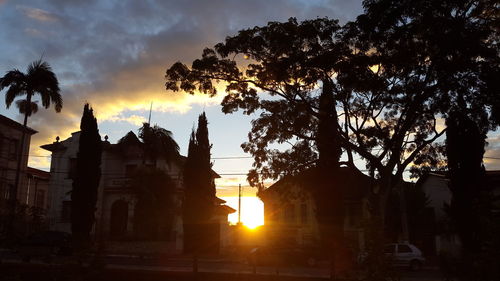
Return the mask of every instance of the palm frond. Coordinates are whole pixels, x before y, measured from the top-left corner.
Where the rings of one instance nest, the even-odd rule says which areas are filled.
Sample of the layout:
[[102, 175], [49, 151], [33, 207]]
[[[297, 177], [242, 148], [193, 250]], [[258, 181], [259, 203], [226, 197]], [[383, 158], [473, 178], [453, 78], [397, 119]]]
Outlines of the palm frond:
[[12, 84], [8, 89], [5, 95], [5, 100], [6, 106], [8, 109], [16, 97], [26, 95], [26, 92], [24, 87], [20, 84]]
[[55, 107], [56, 112], [60, 112], [62, 105], [62, 99], [60, 95], [59, 83], [53, 71], [49, 64], [43, 61], [39, 60], [32, 63], [28, 68], [27, 75], [30, 82], [29, 84], [31, 92], [37, 92], [41, 95], [42, 106], [47, 109], [53, 102]]
[[8, 89], [5, 98], [6, 107], [9, 108], [12, 103], [17, 96], [21, 96], [26, 94], [26, 78], [25, 74], [18, 70], [14, 69], [6, 73], [4, 77], [0, 78], [0, 91], [8, 87]]
[[7, 72], [4, 77], [0, 78], [0, 91], [7, 87], [14, 85], [16, 85], [25, 84], [26, 82], [25, 78], [26, 78], [25, 74], [20, 71], [16, 69]]
[[179, 153], [180, 148], [176, 141], [174, 140], [172, 132], [156, 125], [151, 127], [149, 123], [144, 123], [142, 127], [139, 130], [139, 136], [143, 142], [146, 150], [153, 157], [157, 157], [158, 155], [162, 155], [170, 160], [175, 160]]
[[[23, 114], [28, 114], [28, 116], [31, 116], [33, 114], [38, 112], [38, 106], [37, 102], [30, 102], [28, 105], [28, 101], [24, 99], [16, 101], [16, 105], [19, 110], [20, 113]], [[28, 110], [29, 108], [29, 112]]]

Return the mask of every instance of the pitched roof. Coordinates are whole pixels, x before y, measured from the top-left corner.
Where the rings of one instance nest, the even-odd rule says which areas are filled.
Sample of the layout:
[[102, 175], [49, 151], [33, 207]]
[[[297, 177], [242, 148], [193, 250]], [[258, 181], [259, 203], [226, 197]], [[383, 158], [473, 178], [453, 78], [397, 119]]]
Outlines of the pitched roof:
[[[16, 129], [20, 131], [25, 130], [24, 126], [21, 124], [5, 116], [1, 115], [0, 116], [0, 123], [5, 125]], [[26, 132], [32, 135], [33, 134], [37, 133], [37, 131], [31, 128], [27, 127], [26, 130]]]
[[[341, 167], [337, 178], [335, 180], [332, 176], [332, 181], [338, 181], [331, 184], [334, 186], [343, 188], [345, 199], [350, 200], [356, 200], [367, 196], [371, 188], [373, 181], [370, 177], [360, 172], [359, 170], [346, 167]], [[273, 193], [283, 193], [290, 185], [294, 185], [304, 191], [311, 192], [314, 187], [314, 181], [317, 177], [317, 168], [311, 168], [293, 176], [289, 175], [284, 177], [274, 184], [259, 193], [259, 196], [265, 197]]]
[[38, 178], [47, 179], [47, 181], [50, 177], [50, 173], [49, 172], [34, 168], [30, 167], [27, 167], [27, 174], [30, 175], [34, 176]]

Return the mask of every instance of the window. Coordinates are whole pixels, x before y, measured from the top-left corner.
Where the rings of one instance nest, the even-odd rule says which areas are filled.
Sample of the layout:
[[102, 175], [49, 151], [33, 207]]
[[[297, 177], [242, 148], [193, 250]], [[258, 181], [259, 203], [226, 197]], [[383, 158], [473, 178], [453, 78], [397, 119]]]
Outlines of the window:
[[408, 245], [400, 244], [398, 246], [398, 253], [410, 253], [412, 252], [411, 248]]
[[62, 202], [61, 217], [61, 222], [70, 222], [71, 220], [71, 201], [64, 201]]
[[69, 160], [69, 164], [68, 177], [66, 177], [70, 179], [74, 179], [76, 178], [77, 164], [77, 159], [75, 158], [70, 158]]
[[40, 208], [44, 208], [45, 194], [45, 190], [37, 190], [36, 194], [35, 195], [35, 207]]
[[8, 154], [8, 158], [11, 160], [16, 160], [18, 155], [18, 140], [14, 139], [10, 139], [9, 141]]
[[301, 204], [301, 223], [304, 225], [308, 223], [308, 213], [307, 204]]

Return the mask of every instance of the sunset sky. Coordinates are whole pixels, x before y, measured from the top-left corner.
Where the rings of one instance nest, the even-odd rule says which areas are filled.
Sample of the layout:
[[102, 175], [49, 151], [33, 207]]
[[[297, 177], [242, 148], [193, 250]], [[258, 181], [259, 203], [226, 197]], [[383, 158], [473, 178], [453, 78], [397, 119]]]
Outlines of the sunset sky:
[[[205, 109], [209, 123], [210, 140], [213, 144], [214, 170], [223, 176], [217, 183], [219, 197], [236, 197], [238, 183], [244, 186], [245, 196], [253, 197], [256, 191], [247, 186], [245, 175], [251, 167], [252, 159], [244, 158], [220, 159], [230, 157], [246, 157], [239, 145], [246, 140], [252, 118], [239, 113], [224, 115], [219, 104], [222, 97], [190, 96], [186, 94], [167, 92], [164, 88], [164, 73], [169, 66], [177, 61], [189, 62], [199, 57], [203, 48], [212, 46], [241, 29], [264, 25], [269, 21], [283, 21], [293, 16], [301, 20], [319, 17], [337, 18], [342, 23], [353, 19], [362, 12], [361, 1], [343, 0], [264, 0], [242, 1], [231, 0], [197, 1], [175, 0], [163, 1], [145, 0], [141, 1], [131, 0], [102, 1], [82, 0], [51, 0], [44, 1], [0, 0], [0, 76], [14, 67], [24, 71], [29, 63], [40, 58], [49, 62], [60, 81], [64, 103], [63, 111], [57, 115], [53, 108], [46, 110], [42, 109], [29, 120], [29, 126], [40, 132], [32, 137], [30, 166], [47, 170], [50, 162], [49, 153], [38, 147], [43, 144], [53, 142], [58, 135], [63, 140], [78, 129], [84, 102], [89, 102], [93, 107], [97, 116], [101, 135], [108, 135], [111, 142], [115, 142], [129, 131], [136, 131], [147, 118], [151, 101], [153, 102], [152, 123], [172, 131], [183, 155], [186, 155], [189, 134], [200, 113]], [[4, 92], [0, 92], [0, 113], [18, 121], [22, 120], [15, 107], [5, 109]], [[491, 136], [487, 156], [500, 155], [500, 147], [497, 136]], [[261, 212], [262, 206], [249, 199], [243, 205]], [[500, 162], [491, 159], [486, 161], [489, 169], [500, 168]], [[228, 203], [235, 208], [236, 201], [229, 198]]]

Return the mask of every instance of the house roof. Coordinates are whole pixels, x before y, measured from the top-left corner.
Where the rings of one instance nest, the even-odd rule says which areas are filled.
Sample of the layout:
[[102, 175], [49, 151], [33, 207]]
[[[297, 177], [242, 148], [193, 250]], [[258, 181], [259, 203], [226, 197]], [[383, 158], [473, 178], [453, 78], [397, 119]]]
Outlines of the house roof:
[[[111, 144], [106, 140], [102, 141], [104, 149], [114, 150], [122, 146], [133, 145], [131, 146], [137, 145], [139, 146], [143, 143], [139, 139], [136, 134], [131, 131], [129, 131], [126, 135], [119, 140], [117, 144]], [[46, 144], [39, 147], [52, 152], [59, 151], [63, 150], [67, 148], [62, 142], [56, 141], [51, 144]], [[182, 164], [184, 164], [187, 158], [187, 157], [179, 154], [178, 161]], [[212, 178], [222, 178], [219, 174], [213, 170], [211, 170]], [[76, 131], [78, 132], [74, 132], [70, 138], [74, 137], [80, 133], [80, 131]]]
[[30, 167], [27, 167], [27, 174], [35, 177], [48, 180], [50, 178], [50, 174], [49, 172], [34, 168]]
[[215, 197], [215, 204], [220, 205], [226, 203], [226, 201], [218, 197]]
[[[370, 192], [373, 181], [370, 177], [360, 172], [359, 170], [345, 167], [341, 167], [337, 179], [331, 178], [337, 181], [337, 183], [333, 183], [333, 186], [342, 187], [345, 199], [350, 200], [358, 200], [367, 196]], [[293, 176], [285, 176], [277, 182], [259, 193], [259, 197], [264, 198], [271, 195], [273, 193], [284, 193], [292, 184], [304, 191], [311, 192], [314, 187], [314, 182], [317, 177], [317, 168], [311, 168]]]
[[218, 214], [222, 214], [226, 215], [228, 214], [235, 213], [236, 211], [236, 210], [226, 205], [218, 205], [215, 210], [215, 213]]
[[57, 141], [50, 144], [41, 145], [40, 147], [46, 150], [53, 152], [60, 151], [66, 149], [66, 146], [65, 146], [60, 142]]
[[[25, 130], [24, 126], [21, 124], [5, 116], [1, 115], [0, 116], [0, 123], [10, 127], [18, 130], [21, 131]], [[31, 128], [27, 127], [26, 130], [26, 132], [32, 135], [36, 133], [37, 133], [37, 131]]]

